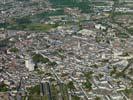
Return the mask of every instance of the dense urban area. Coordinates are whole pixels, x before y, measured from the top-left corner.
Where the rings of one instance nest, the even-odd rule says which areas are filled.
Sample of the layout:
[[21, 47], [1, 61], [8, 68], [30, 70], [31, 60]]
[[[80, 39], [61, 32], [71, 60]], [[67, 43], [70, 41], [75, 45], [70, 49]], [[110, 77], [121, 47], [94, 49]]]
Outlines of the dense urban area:
[[133, 0], [0, 0], [0, 100], [133, 100], [133, 30]]

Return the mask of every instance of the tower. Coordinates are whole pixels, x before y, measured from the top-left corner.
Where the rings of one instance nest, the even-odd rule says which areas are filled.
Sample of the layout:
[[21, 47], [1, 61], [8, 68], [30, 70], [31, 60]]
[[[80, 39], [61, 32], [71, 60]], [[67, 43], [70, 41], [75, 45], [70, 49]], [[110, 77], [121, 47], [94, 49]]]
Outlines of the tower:
[[77, 47], [79, 56], [80, 55], [82, 55], [81, 45], [81, 41], [79, 39], [78, 42], [78, 46]]
[[25, 55], [25, 66], [29, 71], [33, 71], [34, 69], [35, 64], [34, 64], [32, 60], [29, 56], [28, 54], [26, 57]]
[[49, 99], [47, 100], [52, 100], [51, 86], [49, 81], [42, 81], [40, 84], [40, 89], [42, 97], [43, 96], [45, 96]]

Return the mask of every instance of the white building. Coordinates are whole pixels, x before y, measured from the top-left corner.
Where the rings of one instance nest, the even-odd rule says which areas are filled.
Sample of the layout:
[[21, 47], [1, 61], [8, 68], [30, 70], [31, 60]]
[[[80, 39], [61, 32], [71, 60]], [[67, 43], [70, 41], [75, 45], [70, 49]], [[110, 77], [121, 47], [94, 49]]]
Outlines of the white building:
[[97, 29], [106, 30], [106, 27], [101, 25], [102, 24], [96, 24], [95, 27]]
[[34, 69], [35, 64], [33, 63], [32, 59], [28, 56], [26, 56], [25, 59], [25, 65], [26, 67], [29, 71], [33, 71]]

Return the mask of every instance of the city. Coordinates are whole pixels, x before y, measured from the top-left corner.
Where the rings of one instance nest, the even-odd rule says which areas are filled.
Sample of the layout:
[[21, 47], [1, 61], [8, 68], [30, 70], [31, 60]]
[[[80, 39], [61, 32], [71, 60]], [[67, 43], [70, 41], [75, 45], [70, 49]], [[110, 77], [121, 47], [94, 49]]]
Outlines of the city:
[[0, 3], [0, 100], [133, 100], [133, 30], [133, 0], [1, 0]]

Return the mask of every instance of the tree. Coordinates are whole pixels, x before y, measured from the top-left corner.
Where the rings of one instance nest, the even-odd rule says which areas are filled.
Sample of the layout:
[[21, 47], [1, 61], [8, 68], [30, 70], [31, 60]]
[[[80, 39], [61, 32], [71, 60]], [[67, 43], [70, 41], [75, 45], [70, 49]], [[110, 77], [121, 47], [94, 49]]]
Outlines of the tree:
[[67, 86], [70, 90], [74, 90], [75, 88], [75, 87], [72, 81], [70, 81], [67, 85]]
[[124, 91], [125, 94], [129, 96], [129, 95], [133, 95], [133, 88], [128, 88], [130, 89], [126, 88]]
[[110, 73], [111, 76], [116, 73], [117, 69], [117, 67], [113, 67], [113, 69]]
[[7, 39], [2, 40], [0, 42], [0, 46], [1, 48], [4, 47], [8, 46], [9, 40]]
[[13, 52], [15, 53], [19, 51], [18, 48], [14, 47], [15, 48], [12, 48], [8, 51]]
[[7, 92], [8, 90], [7, 86], [5, 84], [1, 84], [3, 85], [0, 85], [0, 92]]
[[100, 97], [96, 97], [95, 100], [101, 100], [101, 98]]
[[88, 81], [93, 78], [92, 77], [93, 72], [91, 71], [84, 73], [84, 77], [85, 76], [87, 81]]
[[58, 64], [55, 62], [49, 62], [48, 65], [51, 66], [56, 66]]
[[28, 17], [22, 17], [24, 18], [20, 18], [16, 19], [16, 23], [19, 24], [30, 24], [31, 22], [30, 18]]
[[76, 96], [72, 96], [72, 100], [80, 100], [80, 97]]
[[84, 88], [86, 88], [90, 90], [92, 89], [92, 83], [91, 85], [90, 81], [88, 81], [82, 84], [86, 87]]
[[43, 56], [39, 54], [35, 54], [35, 56], [34, 54], [32, 58], [35, 63], [40, 63], [38, 62], [44, 63], [48, 63], [49, 61], [49, 59], [48, 58], [44, 58]]
[[40, 86], [38, 85], [35, 86], [28, 89], [29, 93], [32, 95], [37, 94], [35, 95], [40, 95]]

